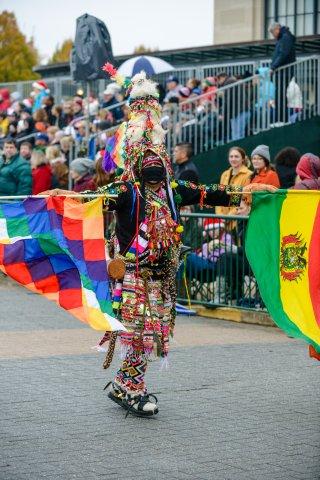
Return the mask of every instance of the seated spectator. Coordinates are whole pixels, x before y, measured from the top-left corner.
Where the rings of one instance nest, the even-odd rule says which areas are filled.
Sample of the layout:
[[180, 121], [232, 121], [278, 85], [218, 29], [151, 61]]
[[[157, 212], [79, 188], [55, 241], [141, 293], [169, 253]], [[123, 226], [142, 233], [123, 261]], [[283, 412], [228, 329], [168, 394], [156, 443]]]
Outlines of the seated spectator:
[[59, 147], [56, 145], [48, 145], [45, 150], [45, 154], [46, 158], [51, 165], [51, 161], [57, 158], [61, 157], [61, 153]]
[[71, 177], [74, 181], [73, 191], [80, 192], [86, 190], [96, 190], [96, 187], [93, 178], [92, 174], [94, 170], [94, 162], [87, 158], [77, 158], [70, 163], [70, 173]]
[[2, 129], [2, 133], [6, 136], [8, 132], [9, 126], [9, 121], [5, 112], [1, 111], [0, 112], [0, 128]]
[[46, 133], [48, 137], [50, 145], [54, 141], [56, 132], [60, 131], [59, 130], [57, 126], [52, 126], [52, 125], [48, 127]]
[[54, 97], [50, 95], [48, 96], [46, 96], [43, 100], [43, 108], [46, 113], [49, 125], [51, 126], [56, 124], [55, 123], [56, 119], [52, 112], [52, 110], [54, 106]]
[[320, 161], [319, 157], [311, 153], [305, 153], [300, 159], [297, 165], [296, 170], [297, 176], [298, 174], [297, 180], [293, 188], [299, 190], [320, 190]]
[[[220, 184], [225, 185], [231, 185], [244, 186], [250, 183], [252, 172], [248, 167], [250, 164], [249, 158], [247, 156], [245, 151], [241, 147], [235, 146], [230, 148], [228, 156], [228, 160], [231, 167], [222, 173], [220, 180]], [[216, 207], [215, 210], [216, 214], [223, 215], [237, 215], [237, 207]], [[229, 228], [234, 228], [231, 224]]]
[[68, 166], [69, 163], [70, 155], [70, 151], [72, 147], [73, 143], [73, 140], [71, 136], [65, 136], [60, 139], [60, 150], [62, 155], [66, 160]]
[[186, 87], [189, 88], [191, 96], [192, 95], [201, 95], [202, 93], [201, 85], [201, 81], [195, 78], [192, 78], [187, 81]]
[[[30, 117], [23, 120], [19, 120], [18, 125], [18, 132], [16, 136], [16, 140], [18, 144], [19, 143], [24, 140], [24, 138], [29, 136], [35, 133], [35, 126], [34, 121], [32, 117]], [[34, 137], [31, 137], [27, 139], [32, 143], [34, 142]]]
[[115, 172], [106, 173], [102, 166], [103, 162], [103, 157], [104, 151], [100, 151], [103, 153], [98, 152], [97, 157], [95, 161], [95, 173], [93, 177], [94, 185], [95, 183], [96, 188], [106, 185], [114, 181], [115, 173]]
[[52, 172], [48, 160], [47, 160], [43, 151], [35, 149], [32, 153], [31, 159], [32, 175], [32, 194], [36, 195], [36, 194], [52, 189]]
[[48, 126], [48, 118], [46, 112], [42, 109], [38, 109], [40, 110], [36, 110], [33, 114], [33, 118], [35, 123], [35, 129], [40, 132], [46, 132], [46, 130]]
[[110, 113], [112, 116], [112, 123], [119, 123], [123, 118], [123, 114], [122, 110], [120, 106], [119, 107], [111, 108], [119, 103], [119, 99], [116, 96], [120, 94], [121, 89], [119, 85], [115, 83], [109, 83], [103, 93], [103, 101], [101, 107], [105, 109], [110, 109]]
[[285, 189], [291, 187], [295, 184], [296, 176], [296, 168], [298, 163], [301, 156], [300, 152], [296, 148], [292, 147], [286, 147], [278, 152], [274, 160], [276, 172], [277, 172], [280, 182], [280, 186]]
[[52, 172], [52, 183], [53, 188], [69, 189], [69, 176], [68, 174], [69, 172], [67, 165], [66, 164], [66, 159], [63, 157], [58, 157], [51, 160], [50, 161], [51, 168]]
[[75, 143], [81, 146], [83, 143], [86, 137], [86, 122], [82, 120], [80, 120], [74, 124], [73, 130], [73, 137], [75, 141]]
[[73, 119], [79, 118], [84, 116], [83, 104], [83, 100], [81, 98], [77, 97], [73, 100], [72, 105], [73, 115]]
[[47, 147], [49, 142], [49, 138], [47, 134], [45, 133], [40, 133], [40, 132], [36, 134], [35, 139], [35, 149], [40, 150], [42, 150], [44, 153]]
[[202, 85], [202, 96], [201, 103], [205, 103], [206, 101], [210, 102], [214, 101], [216, 97], [215, 93], [218, 87], [217, 86], [217, 81], [215, 77], [208, 77], [203, 80]]
[[204, 242], [200, 251], [187, 255], [186, 274], [189, 279], [195, 278], [207, 283], [214, 281], [218, 272], [214, 267], [220, 256], [227, 252], [231, 251], [235, 253], [237, 249], [236, 245], [234, 245], [231, 234], [227, 233], [225, 229], [225, 224], [224, 220], [217, 218], [204, 219], [203, 226], [203, 232]]
[[71, 102], [64, 102], [62, 106], [62, 111], [60, 116], [58, 119], [58, 125], [59, 129], [63, 129], [64, 127], [68, 126], [73, 119], [73, 115], [72, 104]]
[[0, 112], [3, 113], [7, 113], [8, 108], [11, 106], [10, 93], [9, 89], [5, 88], [1, 88], [0, 91]]
[[25, 141], [20, 144], [20, 149], [19, 151], [20, 157], [30, 162], [32, 153], [32, 145], [30, 142], [26, 141]]
[[90, 92], [90, 93], [85, 106], [85, 112], [86, 114], [89, 113], [90, 120], [92, 121], [94, 117], [98, 114], [99, 108], [99, 102], [96, 96], [93, 92]]
[[193, 182], [198, 184], [199, 178], [199, 173], [197, 168], [195, 164], [191, 159], [192, 155], [192, 145], [189, 143], [180, 143], [182, 144], [177, 144], [174, 150], [174, 162], [175, 178], [179, 180], [184, 180]]
[[164, 103], [165, 103], [169, 102], [172, 97], [179, 97], [179, 96], [178, 92], [180, 87], [178, 78], [173, 75], [171, 75], [167, 78], [166, 83], [166, 90], [167, 92], [164, 99]]
[[4, 143], [2, 160], [0, 163], [0, 189], [1, 195], [30, 195], [32, 191], [32, 180], [30, 163], [21, 158], [19, 155], [15, 142], [10, 139], [6, 139]]
[[260, 145], [254, 149], [251, 155], [251, 159], [254, 171], [251, 177], [251, 183], [261, 183], [274, 186], [278, 188], [280, 187], [280, 183], [279, 178], [275, 170], [270, 164], [270, 154], [269, 147], [265, 145]]

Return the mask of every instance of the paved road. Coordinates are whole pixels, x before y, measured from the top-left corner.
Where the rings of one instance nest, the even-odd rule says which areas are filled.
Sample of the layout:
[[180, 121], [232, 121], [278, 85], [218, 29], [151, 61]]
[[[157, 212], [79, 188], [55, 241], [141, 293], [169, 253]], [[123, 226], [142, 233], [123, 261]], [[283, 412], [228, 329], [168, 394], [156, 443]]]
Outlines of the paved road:
[[108, 373], [101, 368], [103, 357], [90, 350], [98, 335], [49, 302], [22, 289], [0, 287], [0, 365], [1, 371], [0, 480], [76, 479], [175, 480], [313, 480], [320, 479], [320, 451], [319, 366], [308, 358], [304, 344], [288, 338], [276, 329], [197, 318], [179, 317], [175, 342], [172, 346], [169, 372], [160, 372], [158, 363], [151, 364], [148, 375], [149, 390], [155, 392], [159, 399], [160, 412], [155, 419], [124, 418], [124, 412], [108, 400], [102, 389], [117, 367], [117, 359]]

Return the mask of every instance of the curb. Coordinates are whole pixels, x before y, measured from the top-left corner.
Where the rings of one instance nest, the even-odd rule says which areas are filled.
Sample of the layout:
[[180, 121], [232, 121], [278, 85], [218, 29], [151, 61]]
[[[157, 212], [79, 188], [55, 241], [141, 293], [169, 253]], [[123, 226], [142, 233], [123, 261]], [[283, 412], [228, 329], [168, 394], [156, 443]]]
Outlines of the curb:
[[270, 316], [267, 312], [240, 309], [228, 307], [207, 308], [203, 306], [196, 305], [192, 305], [192, 309], [196, 310], [197, 315], [208, 318], [230, 321], [239, 323], [243, 323], [259, 325], [271, 327], [276, 327], [276, 326]]

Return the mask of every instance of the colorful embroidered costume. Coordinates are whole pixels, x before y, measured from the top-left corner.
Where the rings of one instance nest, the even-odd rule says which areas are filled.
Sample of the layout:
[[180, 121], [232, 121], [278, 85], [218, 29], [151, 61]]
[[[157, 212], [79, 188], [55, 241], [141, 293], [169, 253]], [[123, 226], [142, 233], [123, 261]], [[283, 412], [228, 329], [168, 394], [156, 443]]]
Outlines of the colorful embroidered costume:
[[[129, 102], [131, 114], [128, 122], [122, 128], [122, 133], [110, 141], [106, 148], [105, 169], [109, 170], [117, 165], [124, 169], [121, 179], [113, 184], [99, 189], [98, 193], [114, 193], [118, 195], [116, 200], [107, 200], [108, 209], [115, 212], [116, 218], [115, 234], [109, 244], [109, 253], [112, 258], [121, 258], [125, 263], [125, 273], [123, 279], [115, 281], [112, 287], [115, 314], [128, 330], [119, 334], [122, 363], [114, 381], [109, 388], [109, 397], [126, 408], [131, 409], [137, 414], [150, 415], [158, 412], [156, 405], [147, 393], [144, 377], [149, 359], [159, 355], [166, 362], [169, 346], [169, 336], [173, 334], [175, 319], [176, 280], [181, 244], [180, 235], [183, 229], [179, 222], [179, 208], [188, 205], [202, 204], [227, 206], [239, 203], [239, 196], [235, 195], [229, 196], [228, 191], [240, 191], [236, 188], [219, 185], [197, 185], [190, 182], [174, 180], [170, 160], [164, 145], [164, 132], [160, 124], [160, 108], [154, 83], [146, 79], [145, 74], [141, 73], [132, 79]], [[107, 331], [100, 345], [110, 338]], [[114, 338], [109, 341], [114, 344]]]

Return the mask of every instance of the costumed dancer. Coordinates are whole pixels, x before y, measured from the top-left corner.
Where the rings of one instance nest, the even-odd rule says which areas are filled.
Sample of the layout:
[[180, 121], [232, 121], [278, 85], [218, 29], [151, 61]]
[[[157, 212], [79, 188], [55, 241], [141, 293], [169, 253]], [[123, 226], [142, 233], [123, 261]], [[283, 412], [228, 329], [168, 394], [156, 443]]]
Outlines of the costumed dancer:
[[[104, 169], [109, 172], [117, 167], [123, 168], [123, 173], [117, 182], [98, 189], [98, 193], [117, 193], [117, 199], [106, 199], [108, 209], [115, 212], [116, 218], [115, 234], [107, 244], [110, 257], [123, 264], [124, 269], [113, 274], [116, 279], [112, 285], [114, 314], [126, 326], [127, 332], [118, 332], [122, 362], [114, 380], [106, 386], [109, 398], [130, 412], [140, 416], [151, 416], [158, 413], [157, 398], [147, 392], [145, 377], [148, 361], [156, 356], [161, 357], [165, 367], [169, 349], [169, 337], [173, 334], [175, 322], [176, 280], [180, 252], [182, 227], [179, 222], [179, 208], [188, 205], [230, 206], [239, 204], [241, 196], [229, 193], [242, 191], [242, 187], [218, 185], [200, 185], [185, 181], [175, 181], [170, 159], [164, 146], [165, 133], [160, 124], [161, 112], [156, 84], [147, 78], [145, 73], [141, 72], [133, 77], [128, 87], [130, 112], [128, 123], [122, 124], [115, 136], [107, 143], [104, 161]], [[109, 349], [104, 366], [110, 366], [116, 336], [107, 331], [98, 346], [109, 340]], [[119, 76], [112, 65], [106, 64], [104, 68], [114, 80], [119, 81]], [[265, 186], [252, 184], [244, 188], [245, 191], [263, 190]], [[69, 194], [65, 191], [54, 190], [52, 194]]]

